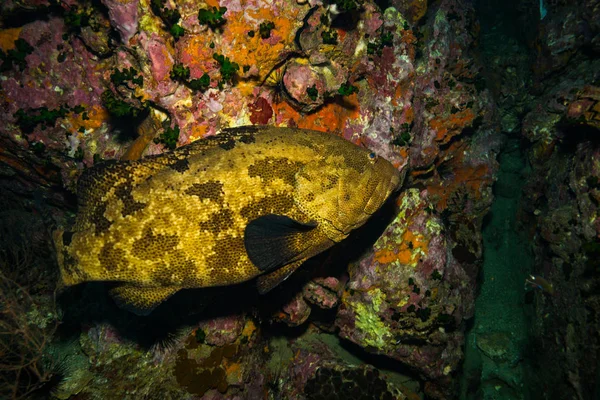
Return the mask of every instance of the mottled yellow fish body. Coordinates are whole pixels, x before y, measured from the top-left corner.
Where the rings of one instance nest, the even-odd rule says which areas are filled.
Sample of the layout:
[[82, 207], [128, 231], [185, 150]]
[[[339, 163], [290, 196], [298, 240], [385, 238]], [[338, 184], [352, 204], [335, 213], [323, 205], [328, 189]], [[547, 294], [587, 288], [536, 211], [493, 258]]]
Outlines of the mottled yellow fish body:
[[139, 313], [146, 313], [179, 289], [228, 285], [245, 281], [262, 274], [258, 289], [265, 293], [286, 277], [304, 261], [330, 247], [366, 221], [401, 183], [401, 175], [389, 162], [360, 147], [335, 136], [320, 132], [286, 128], [248, 126], [223, 130], [219, 135], [198, 141], [171, 152], [137, 161], [113, 162], [90, 169], [80, 179], [78, 190], [80, 205], [74, 228], [55, 239], [64, 284], [68, 286], [87, 281], [111, 281], [117, 283], [112, 293], [122, 305]]

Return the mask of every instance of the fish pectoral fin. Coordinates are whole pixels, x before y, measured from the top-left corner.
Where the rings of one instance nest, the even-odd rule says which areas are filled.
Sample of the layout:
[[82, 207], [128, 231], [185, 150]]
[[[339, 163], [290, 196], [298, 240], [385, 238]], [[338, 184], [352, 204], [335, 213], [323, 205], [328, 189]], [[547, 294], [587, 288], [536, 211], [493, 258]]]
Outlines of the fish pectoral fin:
[[259, 276], [257, 280], [257, 286], [259, 294], [264, 294], [270, 291], [288, 278], [288, 277], [306, 260], [302, 259], [300, 260], [267, 274]]
[[119, 307], [138, 315], [148, 315], [161, 303], [165, 301], [180, 289], [176, 287], [142, 287], [130, 285], [120, 285], [112, 288], [109, 292]]
[[271, 214], [257, 218], [250, 222], [245, 229], [244, 242], [246, 251], [251, 262], [262, 272], [268, 272], [284, 266], [300, 259], [309, 258], [305, 255], [314, 245], [314, 235], [310, 233], [317, 227], [316, 223], [307, 224], [299, 222], [286, 216]]

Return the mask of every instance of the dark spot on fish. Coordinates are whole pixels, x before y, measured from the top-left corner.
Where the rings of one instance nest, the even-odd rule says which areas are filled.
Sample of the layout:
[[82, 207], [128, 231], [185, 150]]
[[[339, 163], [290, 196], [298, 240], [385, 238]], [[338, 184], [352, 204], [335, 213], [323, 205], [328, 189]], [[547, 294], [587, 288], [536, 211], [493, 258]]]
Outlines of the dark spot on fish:
[[[182, 286], [198, 286], [198, 279], [196, 273], [198, 268], [196, 264], [193, 260], [185, 259], [185, 261], [177, 265], [177, 271], [181, 271], [183, 277]], [[200, 285], [204, 285], [201, 283], [200, 281]]]
[[107, 232], [111, 224], [111, 223], [104, 215], [106, 208], [106, 203], [101, 203], [97, 205], [92, 213], [91, 218], [92, 223], [94, 223], [95, 227], [95, 233], [98, 237], [101, 233]]
[[308, 194], [307, 192], [306, 199], [307, 201], [311, 202], [315, 200], [315, 196], [314, 193], [310, 192]]
[[233, 149], [235, 146], [235, 141], [232, 139], [230, 139], [226, 141], [219, 144], [220, 145], [218, 146], [227, 151]]
[[337, 176], [331, 175], [327, 175], [326, 178], [326, 182], [325, 179], [321, 186], [323, 190], [329, 190], [337, 186], [338, 184], [339, 179]]
[[178, 172], [182, 173], [187, 171], [188, 169], [189, 171], [189, 163], [187, 159], [183, 158], [178, 160], [174, 163], [169, 166], [171, 168]]
[[138, 202], [134, 201], [132, 197], [131, 197], [127, 199], [123, 199], [124, 206], [122, 212], [123, 217], [134, 214], [137, 211], [142, 210], [147, 206], [143, 203]]
[[125, 217], [131, 215], [137, 211], [144, 210], [142, 209], [146, 208], [146, 204], [133, 200], [133, 197], [129, 197], [126, 202], [124, 198], [123, 201], [123, 211], [120, 213]]
[[165, 253], [172, 252], [179, 242], [179, 237], [176, 235], [153, 234], [151, 229], [149, 228], [144, 231], [143, 236], [139, 239], [135, 240], [132, 245], [132, 255], [144, 260], [153, 260], [165, 258]]
[[127, 263], [125, 257], [125, 253], [123, 250], [115, 248], [112, 243], [108, 243], [104, 245], [98, 257], [101, 264], [103, 266], [109, 271], [114, 271], [123, 270], [127, 268]]
[[207, 181], [206, 183], [198, 184], [194, 184], [187, 188], [184, 194], [197, 196], [201, 199], [209, 199], [214, 201], [220, 203], [222, 202], [223, 190], [223, 184], [217, 181]]
[[233, 214], [230, 210], [224, 209], [216, 213], [212, 214], [208, 220], [200, 222], [200, 227], [201, 231], [208, 231], [214, 234], [217, 234], [227, 229], [232, 226], [234, 222], [233, 218]]
[[[162, 261], [155, 265], [151, 273], [152, 281], [159, 286], [170, 286], [175, 283], [184, 286], [197, 283], [196, 273], [197, 267], [194, 261], [188, 259], [183, 251], [175, 249], [169, 253], [165, 260], [166, 262]], [[173, 281], [175, 277], [178, 281]]]
[[[232, 237], [228, 236], [217, 240], [213, 249], [214, 254], [207, 258], [207, 265], [214, 266], [213, 277], [213, 281], [224, 282], [237, 282], [235, 269], [237, 269], [239, 258], [239, 254], [244, 254], [244, 241], [242, 237]], [[229, 268], [229, 272], [225, 271]]]
[[255, 138], [254, 135], [250, 134], [248, 134], [240, 137], [240, 141], [243, 143], [248, 144], [254, 143], [255, 142]]
[[288, 185], [294, 185], [296, 172], [303, 165], [299, 162], [289, 162], [289, 160], [285, 158], [266, 157], [265, 159], [256, 161], [256, 162], [248, 167], [248, 175], [251, 177], [259, 177], [266, 182], [270, 182], [277, 178], [283, 179]]
[[131, 180], [127, 179], [126, 181], [116, 186], [115, 191], [115, 196], [122, 199], [124, 197], [130, 197], [132, 188], [131, 186], [132, 184]]
[[123, 217], [134, 214], [137, 211], [141, 210], [145, 208], [145, 204], [135, 201], [131, 193], [132, 187], [132, 183], [128, 181], [116, 187], [115, 192], [115, 196], [121, 200], [123, 204], [123, 208], [122, 213]]
[[151, 276], [152, 281], [158, 285], [156, 286], [170, 286], [172, 283], [171, 279], [170, 279], [172, 275], [167, 265], [164, 261], [159, 261], [158, 263], [153, 265]]
[[284, 214], [294, 207], [293, 197], [287, 194], [274, 194], [260, 199], [259, 199], [243, 207], [240, 211], [241, 215], [249, 220], [257, 219], [257, 217], [269, 214]]

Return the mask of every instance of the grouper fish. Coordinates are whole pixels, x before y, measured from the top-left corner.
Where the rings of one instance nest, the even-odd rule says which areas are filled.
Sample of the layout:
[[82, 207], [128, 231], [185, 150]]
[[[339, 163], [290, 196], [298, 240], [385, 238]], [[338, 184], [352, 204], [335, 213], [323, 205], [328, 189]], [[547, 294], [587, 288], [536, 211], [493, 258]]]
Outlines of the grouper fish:
[[120, 306], [138, 314], [147, 314], [180, 289], [232, 285], [257, 277], [258, 291], [264, 294], [285, 279], [306, 260], [340, 242], [369, 218], [402, 183], [402, 175], [391, 163], [368, 150], [336, 136], [321, 132], [290, 128], [248, 126], [225, 129], [217, 135], [199, 140], [170, 152], [136, 161], [107, 162], [86, 170], [78, 182], [78, 212], [72, 229], [56, 232], [54, 237], [63, 284], [69, 286], [89, 281], [112, 281], [110, 292]]

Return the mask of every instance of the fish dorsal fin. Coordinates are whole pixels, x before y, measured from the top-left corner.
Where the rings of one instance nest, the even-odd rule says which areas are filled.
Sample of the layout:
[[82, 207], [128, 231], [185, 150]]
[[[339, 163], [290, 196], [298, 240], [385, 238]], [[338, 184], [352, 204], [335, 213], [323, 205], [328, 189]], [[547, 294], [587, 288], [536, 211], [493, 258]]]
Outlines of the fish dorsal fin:
[[276, 269], [305, 257], [304, 254], [312, 245], [310, 232], [317, 228], [315, 223], [304, 224], [286, 216], [270, 214], [258, 218], [250, 222], [245, 229], [244, 240], [246, 251], [252, 263], [262, 272], [268, 272]]
[[233, 149], [239, 143], [249, 144], [254, 142], [256, 134], [269, 131], [273, 127], [261, 126], [243, 126], [232, 128], [225, 128], [215, 135], [199, 139], [187, 145], [178, 148], [172, 152], [163, 154], [168, 158], [172, 158], [179, 159], [197, 155], [201, 155], [202, 152], [218, 148], [225, 150]]
[[239, 142], [247, 144], [254, 142], [254, 136], [258, 133], [271, 131], [274, 127], [264, 126], [243, 126], [241, 127], [223, 129], [219, 134], [198, 140], [175, 150], [157, 155], [150, 156], [138, 161], [120, 161], [110, 160], [94, 166], [83, 173], [78, 181], [78, 195], [81, 203], [94, 202], [97, 196], [105, 194], [107, 190], [112, 187], [117, 179], [125, 175], [129, 175], [135, 170], [136, 178], [141, 180], [152, 175], [163, 168], [175, 165], [192, 156], [199, 154], [207, 150], [219, 147], [226, 150], [234, 147]]
[[179, 290], [179, 288], [173, 287], [141, 287], [130, 285], [120, 285], [113, 288], [109, 291], [111, 295], [119, 307], [138, 315], [148, 315], [160, 304], [165, 301]]

